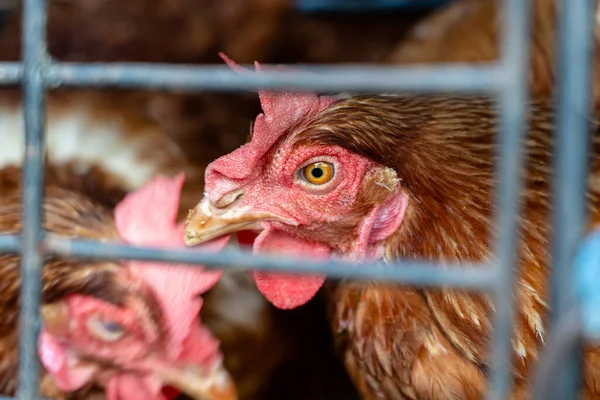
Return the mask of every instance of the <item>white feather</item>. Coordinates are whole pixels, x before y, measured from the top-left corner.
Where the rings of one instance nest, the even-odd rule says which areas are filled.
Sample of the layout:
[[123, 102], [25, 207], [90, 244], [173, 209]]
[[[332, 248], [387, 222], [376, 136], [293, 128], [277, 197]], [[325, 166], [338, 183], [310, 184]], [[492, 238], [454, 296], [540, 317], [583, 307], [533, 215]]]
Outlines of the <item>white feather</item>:
[[[58, 165], [68, 162], [75, 162], [76, 172], [82, 173], [94, 165], [121, 178], [128, 189], [138, 188], [156, 175], [158, 166], [150, 160], [145, 160], [139, 156], [143, 150], [141, 141], [131, 140], [125, 141], [125, 128], [120, 118], [100, 119], [94, 118], [89, 105], [84, 104], [77, 107], [72, 105], [67, 112], [51, 114], [47, 120], [46, 133], [46, 147], [49, 161]], [[10, 107], [0, 106], [0, 168], [8, 166], [21, 166], [24, 154], [24, 126], [21, 107]]]

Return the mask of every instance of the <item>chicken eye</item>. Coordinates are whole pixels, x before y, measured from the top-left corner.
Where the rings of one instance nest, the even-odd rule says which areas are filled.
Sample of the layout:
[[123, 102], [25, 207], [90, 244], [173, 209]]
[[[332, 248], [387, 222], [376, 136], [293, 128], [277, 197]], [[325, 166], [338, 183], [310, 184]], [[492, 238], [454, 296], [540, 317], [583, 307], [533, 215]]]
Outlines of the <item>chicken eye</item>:
[[87, 323], [87, 327], [90, 333], [100, 339], [107, 342], [113, 342], [118, 340], [122, 338], [126, 332], [125, 328], [120, 324], [114, 321], [110, 320], [105, 320], [101, 319], [96, 315], [89, 317]]
[[323, 162], [316, 162], [306, 166], [303, 170], [303, 174], [307, 181], [312, 184], [317, 185], [322, 185], [328, 182], [333, 178], [334, 174], [334, 168], [331, 163]]

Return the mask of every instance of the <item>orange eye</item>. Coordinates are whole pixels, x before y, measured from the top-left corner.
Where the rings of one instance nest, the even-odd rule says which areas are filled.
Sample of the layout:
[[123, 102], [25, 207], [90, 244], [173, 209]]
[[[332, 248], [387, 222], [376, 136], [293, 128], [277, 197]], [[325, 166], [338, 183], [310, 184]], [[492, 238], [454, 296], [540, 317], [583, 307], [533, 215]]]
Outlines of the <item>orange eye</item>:
[[304, 167], [304, 175], [309, 183], [316, 185], [322, 185], [328, 182], [333, 178], [334, 172], [334, 168], [332, 164], [325, 162], [315, 162]]

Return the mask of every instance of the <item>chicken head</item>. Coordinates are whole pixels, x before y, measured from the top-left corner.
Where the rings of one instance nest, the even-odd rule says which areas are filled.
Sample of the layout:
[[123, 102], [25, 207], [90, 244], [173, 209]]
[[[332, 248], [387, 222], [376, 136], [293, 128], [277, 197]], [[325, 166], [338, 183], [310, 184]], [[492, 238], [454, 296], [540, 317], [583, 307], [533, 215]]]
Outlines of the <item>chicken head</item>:
[[[196, 399], [231, 400], [237, 398], [235, 386], [223, 366], [218, 342], [197, 318], [202, 304], [201, 294], [210, 288], [220, 277], [220, 272], [206, 271], [199, 267], [170, 265], [139, 261], [128, 261], [121, 263], [101, 263], [99, 267], [93, 269], [95, 288], [66, 296], [43, 306], [41, 313], [43, 325], [39, 341], [40, 358], [59, 390], [69, 392], [93, 383], [105, 387], [108, 400], [145, 399], [168, 400], [167, 388], [179, 390]], [[124, 199], [115, 210], [115, 224], [122, 241], [136, 245], [182, 247], [183, 224], [175, 225], [175, 220], [183, 176], [172, 178], [158, 177]], [[229, 239], [225, 236], [207, 243], [203, 250], [220, 251]]]
[[[259, 95], [264, 113], [257, 117], [251, 140], [239, 149], [210, 163], [206, 171], [205, 197], [190, 213], [186, 227], [186, 244], [191, 246], [239, 231], [238, 242], [252, 245], [254, 252], [274, 252], [307, 257], [333, 257], [356, 261], [381, 257], [383, 240], [398, 229], [408, 204], [408, 197], [404, 192], [395, 171], [336, 145], [319, 145], [303, 139], [308, 122], [313, 129], [321, 111], [334, 106], [336, 99], [312, 94], [261, 91]], [[312, 298], [324, 282], [324, 276], [253, 272], [253, 276], [261, 292], [278, 308], [292, 308], [303, 304]], [[245, 72], [223, 55], [230, 67], [241, 72]]]

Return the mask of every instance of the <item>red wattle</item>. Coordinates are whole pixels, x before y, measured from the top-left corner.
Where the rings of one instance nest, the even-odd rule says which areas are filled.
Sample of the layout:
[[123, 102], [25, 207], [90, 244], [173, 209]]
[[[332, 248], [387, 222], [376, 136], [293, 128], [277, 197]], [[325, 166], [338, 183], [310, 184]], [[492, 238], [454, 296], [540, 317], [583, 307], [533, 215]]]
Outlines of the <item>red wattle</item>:
[[[275, 306], [282, 309], [291, 309], [302, 305], [311, 300], [323, 284], [326, 276], [321, 274], [276, 273], [272, 272], [255, 271], [250, 273], [255, 281], [260, 292]], [[330, 248], [318, 242], [311, 242], [272, 228], [267, 228], [260, 233], [254, 242], [254, 253], [262, 253], [279, 254], [296, 257], [309, 257], [315, 259], [327, 259], [330, 255]], [[249, 239], [248, 235], [243, 239]]]
[[323, 284], [325, 279], [325, 275], [308, 275], [259, 272], [250, 272], [260, 292], [276, 307], [282, 309], [292, 309], [297, 307], [303, 305], [313, 298]]

